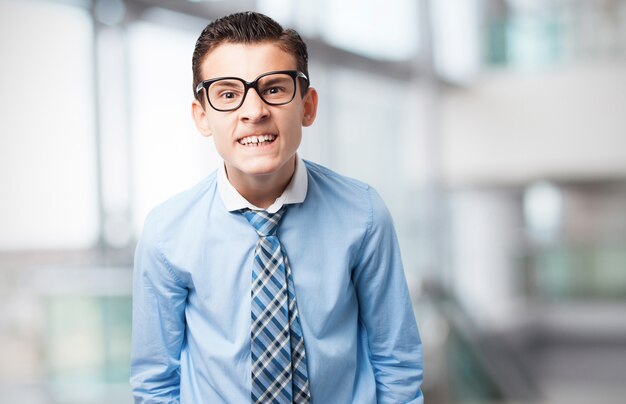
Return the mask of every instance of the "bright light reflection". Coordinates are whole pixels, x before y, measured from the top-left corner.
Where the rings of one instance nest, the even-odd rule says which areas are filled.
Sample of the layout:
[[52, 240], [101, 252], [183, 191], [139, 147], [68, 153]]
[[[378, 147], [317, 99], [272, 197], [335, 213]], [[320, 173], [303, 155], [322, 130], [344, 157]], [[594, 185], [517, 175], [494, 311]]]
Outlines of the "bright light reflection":
[[90, 17], [84, 9], [53, 3], [18, 1], [12, 2], [0, 2], [0, 48], [2, 52], [2, 73], [0, 77], [0, 108], [2, 115], [0, 122], [0, 185], [2, 189], [0, 208], [0, 249], [45, 249], [88, 248], [96, 242], [98, 231], [97, 188], [96, 182], [92, 63], [92, 29]]
[[131, 100], [131, 135], [133, 140], [134, 208], [135, 231], [139, 231], [147, 213], [152, 207], [177, 193], [194, 185], [217, 167], [220, 160], [210, 140], [201, 136], [193, 124], [191, 116], [191, 102], [193, 98], [191, 70], [191, 57], [197, 34], [196, 32], [184, 32], [145, 22], [138, 22], [133, 24], [129, 32], [131, 62], [130, 66]]

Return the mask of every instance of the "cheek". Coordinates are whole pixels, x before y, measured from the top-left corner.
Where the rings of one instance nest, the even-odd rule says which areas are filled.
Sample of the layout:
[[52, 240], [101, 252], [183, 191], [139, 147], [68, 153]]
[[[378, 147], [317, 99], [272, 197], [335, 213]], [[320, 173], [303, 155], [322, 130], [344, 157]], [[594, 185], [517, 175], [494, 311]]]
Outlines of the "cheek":
[[214, 124], [210, 126], [211, 129], [214, 146], [216, 150], [219, 154], [223, 156], [224, 154], [229, 152], [229, 150], [232, 146], [232, 132], [229, 127], [223, 124], [217, 125]]
[[234, 125], [232, 121], [229, 117], [225, 116], [210, 116], [208, 119], [208, 125], [212, 133], [215, 138], [215, 143], [222, 142], [232, 134], [234, 130]]
[[292, 137], [296, 138], [300, 136], [302, 131], [302, 121], [303, 117], [299, 110], [297, 113], [293, 113], [286, 115], [282, 117], [282, 122], [284, 122], [283, 129], [289, 132]]

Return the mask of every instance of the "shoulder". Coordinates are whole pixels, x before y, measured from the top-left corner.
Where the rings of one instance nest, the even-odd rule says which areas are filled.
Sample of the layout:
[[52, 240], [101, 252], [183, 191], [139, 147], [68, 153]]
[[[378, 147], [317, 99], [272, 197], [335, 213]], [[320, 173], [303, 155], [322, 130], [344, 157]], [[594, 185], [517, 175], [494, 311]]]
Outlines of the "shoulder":
[[211, 202], [215, 193], [215, 174], [211, 174], [193, 187], [170, 198], [152, 209], [146, 217], [137, 245], [135, 255], [135, 266], [137, 273], [144, 273], [165, 282], [172, 280], [181, 285], [185, 285], [190, 281], [189, 274], [180, 264], [187, 258], [192, 257], [203, 231], [206, 227], [208, 213], [211, 208]]
[[216, 171], [208, 176], [191, 188], [177, 194], [156, 206], [148, 213], [144, 223], [143, 234], [154, 232], [166, 231], [175, 227], [184, 227], [186, 223], [195, 219], [207, 205], [206, 201], [214, 195], [216, 187]]
[[335, 208], [341, 208], [342, 206], [351, 211], [360, 211], [367, 215], [369, 222], [390, 221], [390, 216], [388, 210], [383, 200], [377, 191], [373, 187], [366, 183], [359, 180], [342, 175], [330, 169], [315, 163], [305, 160], [304, 162], [307, 169], [309, 184], [309, 189], [312, 198], [331, 199]]
[[371, 187], [367, 184], [358, 180], [340, 174], [319, 164], [304, 160], [304, 163], [306, 167], [309, 181], [313, 181], [314, 184], [319, 184], [328, 188], [337, 188], [340, 190], [364, 195]]

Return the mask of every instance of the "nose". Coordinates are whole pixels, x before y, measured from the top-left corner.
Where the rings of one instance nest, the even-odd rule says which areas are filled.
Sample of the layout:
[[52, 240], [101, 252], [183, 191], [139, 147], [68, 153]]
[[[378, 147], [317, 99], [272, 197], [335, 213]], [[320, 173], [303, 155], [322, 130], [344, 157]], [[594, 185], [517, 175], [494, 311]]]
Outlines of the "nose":
[[260, 121], [266, 118], [269, 114], [268, 106], [261, 98], [257, 92], [254, 88], [249, 88], [243, 103], [239, 109], [240, 113], [241, 119], [248, 122], [255, 122]]

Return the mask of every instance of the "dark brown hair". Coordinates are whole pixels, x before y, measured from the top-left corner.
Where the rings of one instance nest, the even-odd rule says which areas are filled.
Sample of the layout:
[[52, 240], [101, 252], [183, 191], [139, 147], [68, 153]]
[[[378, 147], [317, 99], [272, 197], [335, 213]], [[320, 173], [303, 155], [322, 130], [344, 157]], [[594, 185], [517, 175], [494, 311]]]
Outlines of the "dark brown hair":
[[[248, 44], [264, 42], [273, 42], [284, 51], [294, 56], [298, 69], [308, 77], [308, 55], [306, 45], [298, 33], [292, 29], [285, 29], [274, 20], [267, 16], [256, 12], [241, 12], [222, 17], [208, 24], [197, 39], [192, 59], [193, 81], [194, 96], [199, 100], [199, 96], [195, 91], [198, 84], [203, 80], [201, 76], [201, 64], [208, 53], [216, 47], [224, 43], [241, 43]], [[302, 95], [306, 93], [306, 88], [302, 87]]]

